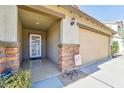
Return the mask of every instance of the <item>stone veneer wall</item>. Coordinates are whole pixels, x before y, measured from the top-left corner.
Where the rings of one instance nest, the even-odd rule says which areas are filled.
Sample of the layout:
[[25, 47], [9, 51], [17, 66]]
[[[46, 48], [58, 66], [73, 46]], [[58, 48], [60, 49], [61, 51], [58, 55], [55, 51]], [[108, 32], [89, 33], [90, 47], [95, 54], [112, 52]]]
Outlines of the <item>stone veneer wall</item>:
[[79, 45], [77, 44], [61, 44], [63, 45], [59, 45], [59, 67], [60, 71], [62, 71], [73, 68], [74, 66], [75, 68], [75, 61], [74, 56], [77, 54], [79, 54]]
[[8, 68], [12, 70], [13, 73], [17, 71], [18, 71], [20, 65], [19, 58], [19, 49], [18, 49], [16, 44], [15, 43], [1, 42], [0, 40], [0, 73], [1, 73], [6, 69]]

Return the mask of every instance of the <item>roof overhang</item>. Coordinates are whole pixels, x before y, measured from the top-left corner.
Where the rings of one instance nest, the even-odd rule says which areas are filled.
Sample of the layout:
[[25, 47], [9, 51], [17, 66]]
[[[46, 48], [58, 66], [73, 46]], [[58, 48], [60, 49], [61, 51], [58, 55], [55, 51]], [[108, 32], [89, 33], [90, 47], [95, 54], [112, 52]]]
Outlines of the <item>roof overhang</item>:
[[59, 5], [59, 6], [64, 8], [65, 9], [70, 11], [80, 16], [85, 16], [89, 19], [98, 24], [99, 24], [109, 30], [112, 34], [116, 34], [117, 32], [110, 28], [105, 25], [99, 21], [92, 17], [83, 12], [77, 8], [76, 8], [72, 5]]
[[45, 13], [52, 16], [55, 16], [61, 19], [65, 18], [65, 15], [63, 14], [48, 8], [43, 5], [18, 5], [18, 7], [23, 9], [28, 10], [34, 12], [41, 13]]
[[101, 34], [108, 36], [112, 36], [108, 34], [107, 34], [104, 32], [98, 30], [91, 27], [89, 27], [80, 23], [77, 23], [77, 24], [79, 27], [90, 31]]

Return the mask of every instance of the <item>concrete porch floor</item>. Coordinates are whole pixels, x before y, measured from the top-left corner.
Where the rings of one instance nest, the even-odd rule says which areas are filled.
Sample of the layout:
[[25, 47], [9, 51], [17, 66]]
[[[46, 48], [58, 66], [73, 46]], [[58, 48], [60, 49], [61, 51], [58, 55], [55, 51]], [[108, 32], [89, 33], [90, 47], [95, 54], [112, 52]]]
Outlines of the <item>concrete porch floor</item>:
[[86, 65], [88, 66], [83, 66], [80, 68], [79, 69], [83, 72], [87, 74], [89, 76], [83, 77], [85, 78], [80, 78], [80, 79], [66, 86], [63, 86], [63, 84], [60, 80], [57, 75], [52, 77], [45, 80], [42, 80], [33, 84], [32, 87], [35, 88], [63, 88], [61, 87], [68, 88], [124, 88], [124, 73], [123, 75], [124, 69], [124, 54], [122, 54], [122, 55], [116, 58], [109, 59], [104, 61], [100, 61], [92, 64]]
[[24, 61], [22, 64], [22, 69], [26, 70], [30, 70], [31, 72], [31, 82], [33, 83], [47, 78], [60, 73], [60, 71], [58, 69], [56, 64], [52, 62], [47, 59], [41, 59], [43, 60], [38, 60]]

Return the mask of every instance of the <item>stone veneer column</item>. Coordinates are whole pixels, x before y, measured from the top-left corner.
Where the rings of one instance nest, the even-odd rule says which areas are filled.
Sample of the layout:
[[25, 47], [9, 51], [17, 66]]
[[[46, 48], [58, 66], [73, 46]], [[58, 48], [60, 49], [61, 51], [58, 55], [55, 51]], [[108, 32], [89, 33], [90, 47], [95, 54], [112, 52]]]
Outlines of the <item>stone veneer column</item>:
[[79, 44], [62, 44], [60, 45], [59, 46], [59, 67], [60, 71], [65, 71], [63, 70], [69, 69], [75, 67], [75, 61], [74, 56], [77, 54], [79, 54]]
[[6, 63], [6, 68], [11, 68], [13, 72], [19, 71], [18, 70], [20, 65], [19, 62], [19, 49], [14, 47], [10, 47], [12, 48], [5, 48], [6, 61], [5, 59]]
[[1, 73], [6, 69], [8, 68], [12, 70], [13, 73], [17, 71], [18, 71], [20, 65], [19, 58], [19, 50], [16, 44], [14, 43], [3, 42], [1, 43], [0, 41], [0, 73]]
[[3, 47], [0, 47], [0, 72], [1, 74], [4, 70], [5, 68], [5, 52]]

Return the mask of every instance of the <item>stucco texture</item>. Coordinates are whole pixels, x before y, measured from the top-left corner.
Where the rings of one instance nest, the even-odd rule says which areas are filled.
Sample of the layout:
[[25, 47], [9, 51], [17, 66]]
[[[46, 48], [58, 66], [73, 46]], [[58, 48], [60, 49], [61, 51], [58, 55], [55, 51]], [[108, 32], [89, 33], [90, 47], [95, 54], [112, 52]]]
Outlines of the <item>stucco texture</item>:
[[1, 41], [10, 42], [16, 42], [17, 40], [17, 7], [15, 6], [10, 5], [6, 6], [2, 5], [0, 7], [0, 39]]
[[[18, 11], [17, 6], [0, 6], [0, 30], [0, 40], [4, 41], [13, 42], [17, 42], [18, 40], [18, 45], [20, 49], [20, 51], [19, 51], [22, 56], [22, 58], [26, 60], [29, 59], [29, 33], [41, 34], [43, 38], [42, 39], [42, 48], [43, 58], [47, 57], [47, 58], [56, 63], [60, 62], [59, 61], [58, 52], [58, 45], [61, 44], [80, 44], [80, 52], [82, 60], [82, 64], [85, 64], [91, 61], [92, 61], [107, 57], [110, 55], [110, 49], [111, 51], [110, 44], [109, 44], [111, 40], [110, 37], [112, 37], [112, 32], [108, 29], [107, 29], [102, 25], [99, 23], [88, 18], [88, 16], [84, 15], [80, 16], [72, 12], [61, 7], [56, 6], [52, 6], [46, 5], [48, 6], [42, 6], [52, 11], [55, 11], [64, 15], [66, 17], [60, 20], [62, 21], [58, 22], [53, 21], [53, 23], [51, 27], [45, 31], [28, 28], [24, 27], [24, 23], [21, 27], [21, 21], [20, 23], [17, 17], [18, 17]], [[100, 32], [103, 32], [108, 35], [109, 36], [107, 36], [90, 31], [85, 30], [83, 29], [79, 29], [77, 25], [77, 23], [79, 23], [86, 26], [96, 30]], [[71, 25], [71, 23], [73, 16], [75, 19], [75, 24], [73, 25]], [[48, 21], [49, 23], [49, 20], [45, 20]], [[47, 21], [46, 24], [47, 26]], [[21, 35], [22, 33], [22, 37]], [[21, 46], [22, 44], [22, 48]], [[22, 50], [22, 54], [21, 52]]]
[[42, 53], [42, 58], [47, 58], [53, 62], [56, 63], [58, 63], [58, 52], [59, 36], [60, 32], [59, 34], [60, 29], [59, 31], [60, 27], [59, 29], [60, 23], [58, 22], [56, 23], [47, 31], [38, 30], [30, 29], [23, 28], [22, 33], [22, 59], [25, 60], [29, 60], [29, 34], [31, 33], [35, 34], [39, 34], [42, 35], [42, 41], [41, 39], [42, 43], [41, 45]]
[[23, 29], [21, 21], [19, 17], [18, 18], [17, 31], [17, 39], [19, 51], [20, 55], [19, 60], [20, 58], [20, 62], [22, 62], [22, 31]]
[[56, 22], [47, 32], [47, 58], [54, 62], [58, 64], [58, 46], [60, 42], [60, 22]]
[[65, 15], [65, 18], [61, 21], [61, 25], [60, 29], [61, 27], [60, 34], [61, 32], [60, 38], [60, 42], [62, 43], [75, 44], [79, 44], [78, 28], [77, 25], [75, 25], [71, 26], [70, 23], [73, 17], [75, 17], [76, 20], [75, 21], [76, 23], [74, 24], [79, 23], [80, 23], [84, 25], [92, 28], [97, 30], [101, 32], [103, 32], [111, 36], [112, 36], [112, 35], [111, 31], [110, 31], [104, 27], [97, 23], [92, 21], [93, 20], [88, 19], [86, 15], [85, 17], [85, 15], [80, 17], [80, 16], [76, 14], [61, 7], [56, 6], [52, 5], [47, 5], [43, 7], [47, 7], [49, 9], [56, 11]]

